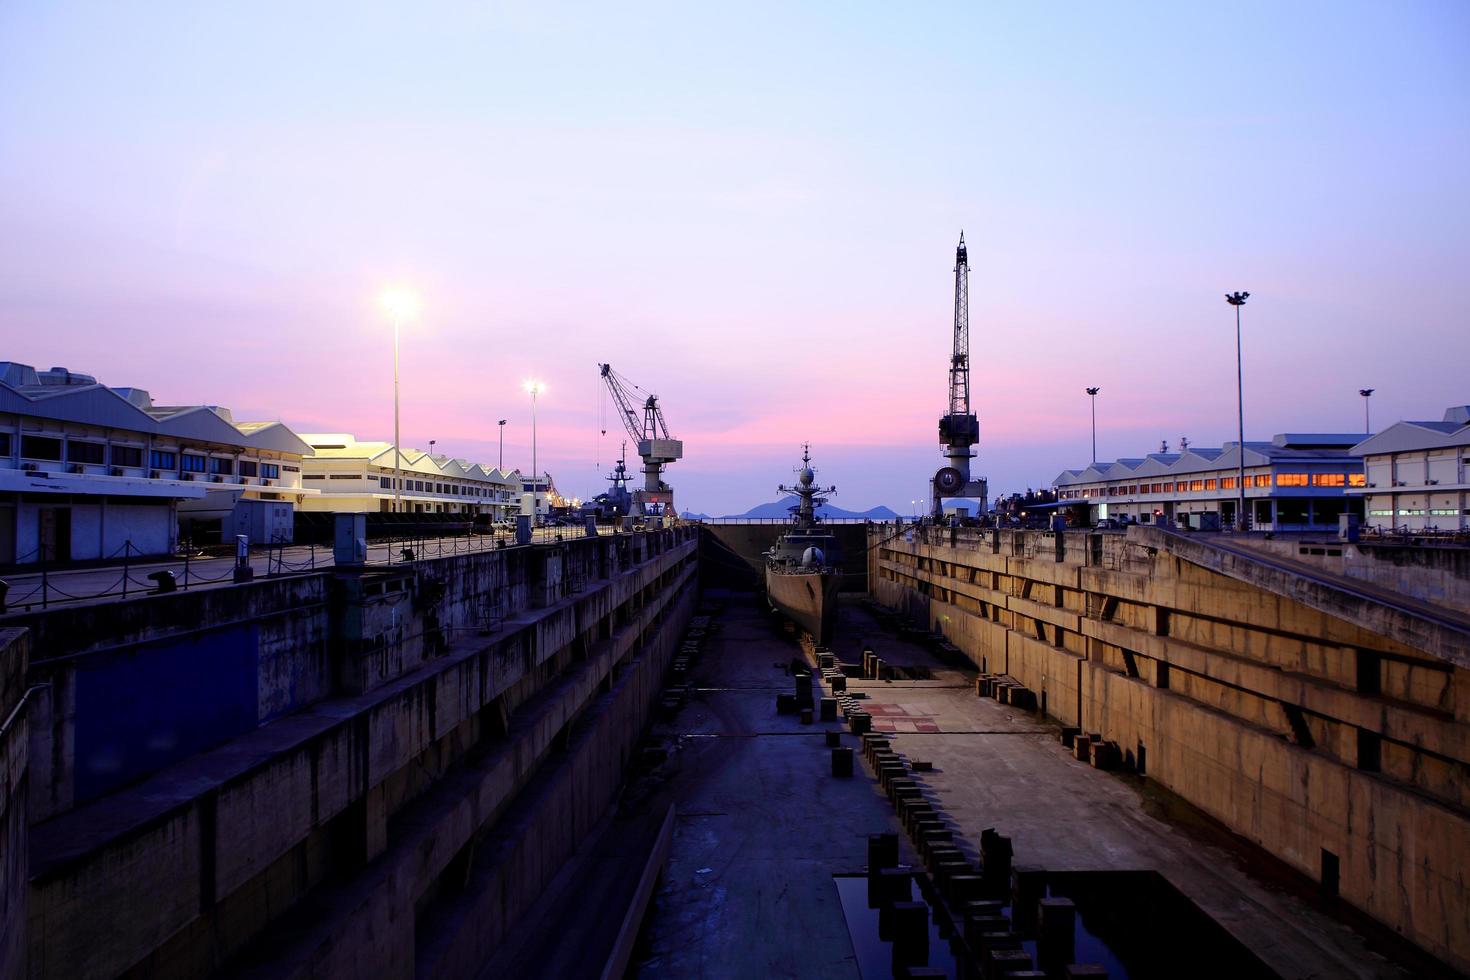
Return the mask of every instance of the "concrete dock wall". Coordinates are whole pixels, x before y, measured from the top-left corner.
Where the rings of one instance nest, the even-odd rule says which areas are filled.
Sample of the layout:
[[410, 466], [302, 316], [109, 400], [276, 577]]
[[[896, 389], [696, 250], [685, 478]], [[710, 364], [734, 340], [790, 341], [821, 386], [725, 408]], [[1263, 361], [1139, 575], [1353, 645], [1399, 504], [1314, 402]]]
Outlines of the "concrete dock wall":
[[[194, 975], [223, 967], [273, 976], [320, 972], [327, 961], [342, 975], [414, 975], [417, 910], [437, 900], [446, 879], [464, 881], [467, 848], [487, 834], [539, 770], [566, 749], [576, 721], [618, 691], [615, 730], [601, 733], [604, 750], [575, 795], [582, 813], [594, 820], [611, 798], [605, 783], [621, 780], [621, 761], [641, 728], [669, 646], [687, 618], [695, 587], [695, 539], [691, 530], [671, 529], [426, 561], [386, 570], [340, 571], [167, 598], [174, 632], [160, 611], [86, 610], [92, 627], [31, 618], [32, 638], [48, 647], [33, 670], [63, 692], [30, 743], [50, 752], [48, 786], [80, 785], [75, 745], [85, 741], [87, 719], [76, 715], [88, 674], [177, 665], [181, 637], [203, 658], [248, 635], [256, 719], [241, 732], [204, 731], [178, 753], [89, 800], [55, 789], [32, 826], [27, 948], [30, 976]], [[150, 703], [166, 719], [190, 718], [187, 689], [173, 684]], [[553, 873], [573, 835], [546, 846], [544, 870]], [[122, 626], [105, 649], [85, 645], [110, 623]], [[520, 910], [536, 896], [530, 891], [503, 895], [506, 910]], [[547, 879], [521, 876], [528, 889]], [[231, 661], [231, 685], [244, 671]]]
[[1464, 870], [1470, 843], [1470, 796], [1464, 776], [1470, 760], [1470, 671], [1364, 626], [1408, 613], [1378, 610], [1340, 616], [1170, 554], [1165, 538], [1135, 541], [1120, 535], [989, 532], [928, 528], [880, 541], [885, 529], [877, 526], [869, 564], [874, 596], [886, 606], [905, 610], [944, 635], [985, 671], [1013, 676], [1060, 722], [1116, 743], [1124, 760], [1314, 880], [1330, 879], [1336, 865], [1337, 894], [1462, 971], [1470, 967], [1470, 902]]
[[28, 766], [27, 691], [26, 677], [28, 638], [24, 630], [0, 628], [0, 977], [18, 977], [24, 974], [27, 932], [28, 904], [27, 770]]

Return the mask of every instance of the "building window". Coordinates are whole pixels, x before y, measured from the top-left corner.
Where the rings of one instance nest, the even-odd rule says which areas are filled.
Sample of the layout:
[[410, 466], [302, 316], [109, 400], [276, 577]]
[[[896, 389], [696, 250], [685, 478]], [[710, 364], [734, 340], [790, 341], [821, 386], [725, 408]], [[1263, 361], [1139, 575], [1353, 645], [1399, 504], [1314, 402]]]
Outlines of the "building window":
[[62, 461], [62, 443], [60, 439], [46, 437], [23, 435], [21, 441], [21, 456], [30, 459], [52, 461]]
[[1347, 485], [1350, 487], [1366, 487], [1366, 478], [1365, 474], [1359, 473], [1347, 474]]
[[1424, 510], [1420, 508], [1402, 508], [1397, 511], [1398, 516], [1424, 516]]
[[203, 456], [199, 456], [186, 453], [181, 455], [180, 460], [180, 467], [183, 472], [190, 473], [204, 473], [208, 465], [207, 458]]
[[303, 474], [302, 479], [305, 481], [323, 481], [327, 479], [326, 474]]
[[110, 450], [111, 465], [118, 467], [141, 467], [143, 451], [141, 447], [131, 446], [111, 445]]
[[1311, 485], [1321, 487], [1344, 487], [1347, 482], [1347, 474], [1313, 474], [1311, 478]]
[[1271, 484], [1271, 478], [1269, 474], [1259, 474], [1248, 478], [1256, 488], [1269, 488]]
[[1459, 512], [1458, 509], [1431, 509], [1429, 513], [1433, 516], [1459, 516]]
[[1215, 479], [1208, 479], [1204, 481], [1204, 490], [1216, 490], [1218, 487], [1218, 481]]
[[234, 459], [217, 457], [209, 457], [208, 465], [208, 469], [211, 474], [220, 475], [232, 475], [234, 471]]
[[1189, 486], [1189, 490], [1192, 492], [1198, 492], [1204, 489], [1203, 480], [1197, 480], [1199, 479], [1190, 481]]
[[246, 460], [241, 460], [238, 467], [239, 475], [243, 478], [248, 478], [258, 476], [258, 465], [256, 461]]
[[10, 456], [12, 452], [12, 437], [10, 432], [0, 432], [0, 456]]
[[1221, 489], [1237, 489], [1238, 477], [1227, 477], [1221, 479], [1219, 485]]
[[[279, 464], [269, 463], [260, 463], [260, 474], [263, 478], [274, 479], [278, 479], [281, 471]], [[289, 468], [294, 471], [296, 468]]]
[[382, 489], [392, 489], [391, 478], [385, 476], [379, 477], [380, 487]]
[[357, 480], [361, 478], [356, 474], [331, 474], [329, 477], [330, 480]]
[[1279, 487], [1304, 487], [1309, 485], [1309, 479], [1308, 474], [1302, 473], [1278, 473], [1276, 476], [1276, 485]]
[[104, 444], [91, 442], [68, 440], [67, 447], [67, 457], [69, 462], [78, 463], [100, 465], [104, 462], [106, 448]]
[[150, 468], [157, 470], [174, 470], [177, 465], [177, 454], [169, 451], [153, 450], [150, 453]]
[[1391, 517], [1395, 515], [1392, 509], [1375, 509], [1369, 511], [1369, 516], [1380, 517]]

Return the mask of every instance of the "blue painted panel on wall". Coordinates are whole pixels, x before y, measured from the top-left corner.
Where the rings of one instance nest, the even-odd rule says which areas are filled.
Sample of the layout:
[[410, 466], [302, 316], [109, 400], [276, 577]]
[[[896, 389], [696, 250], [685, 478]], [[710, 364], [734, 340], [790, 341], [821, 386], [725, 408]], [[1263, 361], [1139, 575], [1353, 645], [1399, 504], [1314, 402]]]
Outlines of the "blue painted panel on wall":
[[257, 727], [258, 629], [252, 625], [229, 628], [185, 639], [147, 645], [86, 661], [76, 677], [75, 796], [77, 803], [100, 796], [147, 774]]

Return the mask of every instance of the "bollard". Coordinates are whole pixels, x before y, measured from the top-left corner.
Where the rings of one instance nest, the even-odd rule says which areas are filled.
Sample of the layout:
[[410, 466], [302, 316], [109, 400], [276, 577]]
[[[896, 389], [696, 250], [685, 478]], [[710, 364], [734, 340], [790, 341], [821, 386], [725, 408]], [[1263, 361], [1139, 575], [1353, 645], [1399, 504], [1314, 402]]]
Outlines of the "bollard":
[[870, 834], [867, 839], [868, 871], [873, 874], [882, 869], [898, 867], [899, 847], [897, 835], [893, 833]]
[[1040, 966], [1047, 970], [1054, 970], [1072, 962], [1075, 956], [1075, 905], [1070, 899], [1059, 897], [1049, 897], [1038, 900], [1037, 954]]
[[978, 957], [984, 945], [981, 941], [981, 936], [1005, 934], [1010, 932], [1010, 923], [997, 909], [995, 915], [967, 915], [964, 921], [963, 934], [966, 941]]
[[1020, 971], [1030, 970], [1033, 962], [1030, 954], [1023, 949], [1009, 948], [991, 949], [986, 958], [987, 971], [986, 975], [987, 979], [1002, 980]]
[[856, 734], [862, 734], [871, 731], [871, 716], [864, 712], [855, 712], [849, 715], [849, 719], [851, 730]]
[[851, 747], [842, 746], [832, 749], [832, 776], [837, 777], [853, 777], [853, 751]]
[[822, 697], [819, 702], [820, 720], [826, 722], [831, 721], [835, 721], [837, 717], [837, 702], [835, 698], [827, 697]]
[[893, 940], [893, 956], [895, 966], [922, 964], [928, 961], [928, 943], [929, 937], [928, 906], [925, 902], [904, 901], [892, 903]]
[[1011, 877], [1012, 844], [1010, 838], [1000, 835], [992, 829], [987, 829], [982, 832], [980, 849], [987, 894], [1003, 894], [1010, 889]]
[[146, 575], [148, 580], [155, 582], [155, 594], [171, 593], [177, 590], [175, 573], [169, 570], [161, 570]]
[[795, 696], [798, 707], [807, 707], [813, 705], [813, 687], [812, 676], [809, 672], [795, 675]]
[[839, 674], [831, 678], [830, 683], [830, 687], [833, 693], [845, 692], [847, 687], [847, 678], [845, 674]]
[[813, 724], [813, 709], [810, 707], [804, 707], [800, 709], [799, 718], [801, 724], [805, 725], [809, 725]]
[[1014, 928], [1018, 934], [1029, 937], [1035, 934], [1038, 903], [1045, 895], [1046, 883], [1046, 871], [1042, 867], [1030, 865], [1015, 865], [1012, 869], [1011, 905]]

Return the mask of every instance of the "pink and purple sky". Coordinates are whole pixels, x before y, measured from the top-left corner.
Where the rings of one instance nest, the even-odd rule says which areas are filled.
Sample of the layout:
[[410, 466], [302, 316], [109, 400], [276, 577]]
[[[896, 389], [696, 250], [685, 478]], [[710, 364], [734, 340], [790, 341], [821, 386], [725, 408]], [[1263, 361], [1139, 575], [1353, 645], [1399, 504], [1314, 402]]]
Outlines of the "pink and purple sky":
[[1362, 429], [1361, 387], [1374, 386], [1374, 427], [1470, 401], [1470, 181], [1470, 7], [1460, 2], [1192, 5], [1015, 5], [89, 4], [15, 0], [0, 7], [0, 358], [95, 373], [108, 384], [145, 386], [161, 401], [229, 404], [240, 418], [281, 418], [297, 429], [392, 437], [391, 329], [375, 300], [385, 285], [414, 287], [425, 309], [403, 340], [403, 441], [494, 463], [497, 418], [507, 417], [506, 464], [530, 467], [528, 376], [543, 377], [538, 456], [568, 494], [594, 494], [620, 440], [612, 418], [601, 438], [599, 360], [658, 393], [687, 457], [668, 472], [681, 508], [721, 514], [774, 498], [806, 439], [840, 506], [909, 508], [942, 460], [935, 427], [946, 401], [953, 246], [962, 227], [970, 247], [973, 393], [983, 432], [977, 471], [998, 491], [1038, 486], [1090, 458], [1086, 385], [1099, 385], [1099, 456], [1142, 455], [1163, 439], [1215, 446], [1235, 434], [1233, 319], [1223, 293], [1245, 289], [1246, 435]]

